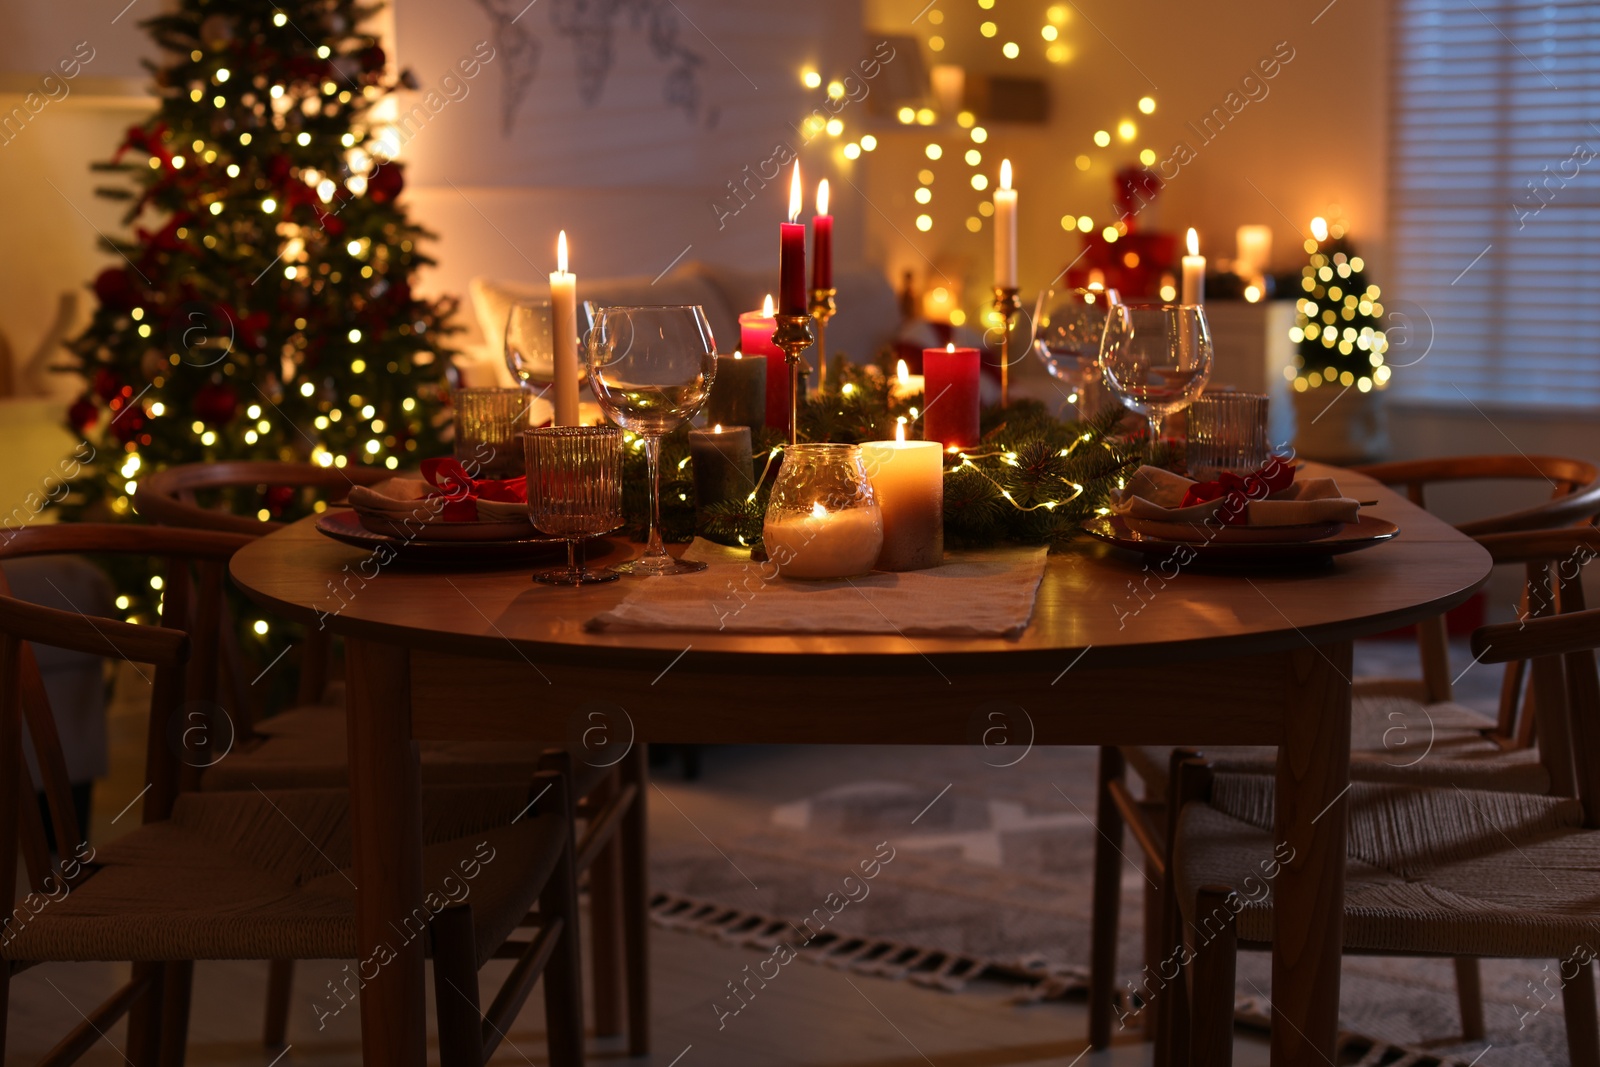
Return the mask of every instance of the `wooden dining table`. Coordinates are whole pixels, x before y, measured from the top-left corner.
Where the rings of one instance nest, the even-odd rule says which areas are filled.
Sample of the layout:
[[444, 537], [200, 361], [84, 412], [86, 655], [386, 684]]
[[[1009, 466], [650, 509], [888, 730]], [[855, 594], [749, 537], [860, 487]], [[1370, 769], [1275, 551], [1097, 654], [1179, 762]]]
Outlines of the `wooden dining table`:
[[[600, 728], [607, 744], [983, 744], [984, 708], [1015, 708], [1035, 745], [1278, 745], [1275, 835], [1294, 852], [1274, 883], [1271, 1062], [1281, 1067], [1333, 1061], [1337, 1026], [1350, 748], [1352, 641], [1439, 614], [1467, 599], [1490, 574], [1490, 556], [1470, 539], [1375, 482], [1347, 471], [1333, 471], [1346, 494], [1377, 503], [1363, 512], [1399, 524], [1396, 539], [1307, 569], [1225, 570], [1168, 566], [1089, 540], [1049, 556], [1030, 624], [1016, 639], [855, 634], [752, 635], [723, 632], [595, 632], [585, 624], [651, 578], [572, 588], [533, 584], [529, 565], [417, 570], [327, 538], [307, 519], [257, 540], [232, 558], [231, 577], [256, 602], [277, 614], [345, 637], [350, 779], [359, 937], [376, 947], [423, 901], [415, 741], [494, 740], [586, 744]], [[363, 1062], [421, 1067], [426, 1057], [424, 958], [420, 941], [411, 941], [360, 990]], [[618, 558], [639, 548], [615, 542]]]

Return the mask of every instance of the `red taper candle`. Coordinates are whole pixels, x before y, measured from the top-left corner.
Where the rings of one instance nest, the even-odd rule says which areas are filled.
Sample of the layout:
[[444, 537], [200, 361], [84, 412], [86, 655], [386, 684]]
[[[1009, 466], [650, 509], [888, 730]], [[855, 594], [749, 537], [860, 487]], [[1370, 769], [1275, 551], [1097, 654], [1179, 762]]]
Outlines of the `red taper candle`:
[[819, 182], [816, 200], [816, 214], [812, 222], [813, 237], [812, 260], [812, 289], [817, 290], [833, 289], [832, 272], [832, 242], [833, 218], [829, 212], [829, 184], [826, 178]]
[[790, 315], [808, 315], [808, 302], [805, 285], [806, 227], [797, 221], [801, 210], [801, 183], [798, 160], [793, 172], [789, 210], [789, 222], [781, 224], [779, 313]]
[[947, 448], [970, 448], [979, 444], [980, 384], [980, 355], [976, 348], [957, 348], [953, 344], [942, 348], [928, 348], [923, 351], [923, 370], [925, 378], [925, 408], [922, 415], [924, 440], [940, 441]]

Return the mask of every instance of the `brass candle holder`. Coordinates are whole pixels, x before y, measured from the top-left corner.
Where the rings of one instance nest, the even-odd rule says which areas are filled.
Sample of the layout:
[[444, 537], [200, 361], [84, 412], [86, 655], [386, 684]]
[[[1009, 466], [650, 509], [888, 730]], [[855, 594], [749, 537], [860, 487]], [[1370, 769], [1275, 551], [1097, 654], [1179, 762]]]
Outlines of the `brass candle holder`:
[[791, 398], [790, 444], [798, 444], [798, 427], [799, 399], [803, 377], [809, 373], [810, 368], [800, 354], [816, 340], [812, 316], [808, 314], [789, 314], [779, 313], [774, 317], [776, 326], [772, 337], [774, 344], [784, 351], [787, 365], [790, 374]]
[[1017, 287], [998, 287], [994, 288], [993, 308], [1001, 317], [1002, 336], [1001, 341], [1000, 384], [1000, 402], [1002, 407], [1009, 406], [1009, 370], [1012, 360], [1012, 321], [1021, 307], [1018, 298], [1019, 291]]
[[809, 312], [815, 323], [817, 343], [821, 365], [820, 388], [824, 391], [837, 391], [838, 382], [829, 382], [829, 376], [832, 372], [826, 341], [826, 329], [828, 320], [835, 314], [837, 309], [835, 300], [836, 288], [812, 288], [810, 295]]

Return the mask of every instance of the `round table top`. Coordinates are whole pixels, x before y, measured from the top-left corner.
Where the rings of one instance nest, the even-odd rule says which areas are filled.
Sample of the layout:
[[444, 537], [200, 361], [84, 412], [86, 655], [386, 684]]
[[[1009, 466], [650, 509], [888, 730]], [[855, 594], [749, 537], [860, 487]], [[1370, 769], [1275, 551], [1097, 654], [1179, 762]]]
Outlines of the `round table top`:
[[[1086, 666], [1140, 665], [1207, 657], [1267, 653], [1370, 636], [1443, 612], [1468, 598], [1490, 573], [1491, 557], [1475, 542], [1377, 483], [1348, 471], [1319, 471], [1336, 475], [1345, 494], [1379, 502], [1364, 511], [1400, 525], [1398, 538], [1309, 570], [1209, 571], [1191, 567], [1163, 579], [1153, 563], [1097, 542], [1086, 542], [1049, 557], [1029, 627], [1017, 639], [850, 634], [763, 635], [710, 632], [589, 631], [586, 622], [626, 597], [643, 578], [575, 588], [535, 585], [527, 565], [481, 570], [419, 570], [396, 564], [358, 569], [371, 554], [321, 535], [310, 518], [268, 535], [235, 554], [231, 577], [256, 602], [285, 617], [350, 637], [456, 654], [500, 658], [538, 654], [576, 665], [631, 665], [630, 654], [659, 665], [662, 650], [678, 652], [691, 643], [703, 668], [737, 661], [742, 669], [796, 670], [822, 653], [839, 669], [902, 669], [918, 656], [978, 670], [1059, 662], [1083, 651]], [[614, 560], [638, 553], [642, 547], [617, 541], [610, 545]]]

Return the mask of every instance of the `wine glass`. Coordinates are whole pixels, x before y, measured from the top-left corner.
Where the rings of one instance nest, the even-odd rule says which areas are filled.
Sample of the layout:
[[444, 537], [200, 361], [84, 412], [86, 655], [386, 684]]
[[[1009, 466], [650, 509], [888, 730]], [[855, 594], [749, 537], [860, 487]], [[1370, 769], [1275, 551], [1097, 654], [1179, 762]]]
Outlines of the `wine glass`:
[[547, 584], [578, 585], [616, 580], [618, 574], [589, 572], [576, 558], [579, 540], [611, 532], [623, 524], [621, 473], [623, 454], [623, 433], [615, 427], [561, 427], [538, 427], [524, 432], [528, 513], [535, 528], [548, 535], [563, 538], [567, 546], [567, 566], [534, 573], [533, 580]]
[[1116, 289], [1067, 288], [1049, 288], [1040, 294], [1035, 306], [1032, 347], [1049, 374], [1069, 390], [1069, 402], [1076, 405], [1081, 417], [1089, 403], [1088, 391], [1100, 378], [1099, 361], [1102, 344], [1111, 311], [1122, 303]]
[[1203, 306], [1167, 304], [1121, 304], [1112, 309], [1100, 355], [1106, 383], [1126, 407], [1148, 418], [1152, 455], [1160, 440], [1165, 417], [1188, 406], [1202, 393], [1213, 364], [1213, 348]]
[[[529, 396], [542, 396], [554, 382], [554, 323], [552, 303], [549, 299], [522, 299], [514, 302], [508, 312], [504, 336], [504, 360], [517, 383]], [[596, 308], [592, 302], [584, 301], [579, 304], [578, 337], [581, 349], [582, 339], [592, 327]]]
[[623, 306], [598, 308], [583, 351], [590, 383], [602, 410], [611, 421], [644, 437], [649, 471], [650, 493], [649, 541], [644, 556], [613, 568], [621, 573], [650, 576], [677, 574], [703, 570], [706, 564], [676, 560], [666, 552], [660, 538], [659, 463], [661, 437], [693, 417], [707, 400], [715, 374], [717, 349], [708, 320], [699, 305]]

